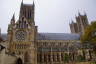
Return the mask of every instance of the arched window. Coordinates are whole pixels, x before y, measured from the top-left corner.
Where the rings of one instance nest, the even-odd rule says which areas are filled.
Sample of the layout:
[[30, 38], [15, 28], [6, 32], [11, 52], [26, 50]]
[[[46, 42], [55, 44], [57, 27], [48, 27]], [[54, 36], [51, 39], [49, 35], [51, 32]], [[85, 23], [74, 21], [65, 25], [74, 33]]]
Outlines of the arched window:
[[61, 60], [64, 61], [64, 53], [61, 53]]
[[31, 17], [31, 9], [30, 11], [30, 19]]
[[48, 59], [49, 63], [51, 60], [51, 56], [52, 55], [48, 54]]
[[20, 58], [18, 58], [16, 62], [16, 64], [23, 64], [22, 59]]
[[55, 62], [55, 54], [53, 54], [53, 62]]
[[44, 62], [46, 62], [47, 61], [46, 54], [44, 54]]
[[57, 61], [59, 62], [60, 61], [59, 54], [58, 52], [57, 54]]

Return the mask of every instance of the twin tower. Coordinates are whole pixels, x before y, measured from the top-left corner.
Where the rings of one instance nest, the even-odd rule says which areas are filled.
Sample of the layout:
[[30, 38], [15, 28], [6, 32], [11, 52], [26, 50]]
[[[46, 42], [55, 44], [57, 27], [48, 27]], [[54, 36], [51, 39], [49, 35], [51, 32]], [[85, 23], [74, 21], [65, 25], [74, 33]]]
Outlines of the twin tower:
[[79, 12], [78, 16], [75, 17], [76, 21], [76, 22], [71, 21], [73, 22], [70, 24], [71, 33], [75, 33], [76, 35], [76, 33], [81, 35], [84, 34], [85, 29], [87, 28], [89, 24], [88, 19], [86, 13], [83, 15], [82, 16]]

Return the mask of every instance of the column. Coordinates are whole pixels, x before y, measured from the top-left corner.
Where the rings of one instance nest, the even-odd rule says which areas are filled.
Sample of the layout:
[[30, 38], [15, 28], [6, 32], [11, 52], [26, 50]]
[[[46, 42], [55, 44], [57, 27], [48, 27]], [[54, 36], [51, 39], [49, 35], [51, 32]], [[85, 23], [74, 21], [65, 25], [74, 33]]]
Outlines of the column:
[[61, 58], [61, 51], [59, 54], [59, 61], [61, 62], [62, 61]]
[[51, 62], [53, 62], [53, 55], [51, 51], [51, 53], [50, 56], [51, 54], [50, 60], [51, 58]]
[[46, 55], [46, 62], [48, 62], [48, 52]]
[[44, 54], [42, 54], [42, 57], [41, 62], [44, 62]]
[[57, 62], [57, 53], [55, 53], [55, 62]]

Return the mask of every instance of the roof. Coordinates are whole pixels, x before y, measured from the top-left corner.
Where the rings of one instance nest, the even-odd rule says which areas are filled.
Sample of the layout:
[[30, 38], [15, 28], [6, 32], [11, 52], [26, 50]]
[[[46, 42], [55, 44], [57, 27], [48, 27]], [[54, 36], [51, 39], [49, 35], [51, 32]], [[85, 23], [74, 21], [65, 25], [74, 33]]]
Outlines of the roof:
[[[65, 33], [38, 33], [37, 40], [79, 40], [80, 39], [80, 35], [79, 34], [75, 34]], [[8, 39], [7, 38], [7, 34], [3, 34], [1, 35], [4, 40]]]
[[79, 40], [80, 39], [80, 35], [79, 34], [75, 34], [65, 33], [39, 33], [37, 39], [40, 40]]

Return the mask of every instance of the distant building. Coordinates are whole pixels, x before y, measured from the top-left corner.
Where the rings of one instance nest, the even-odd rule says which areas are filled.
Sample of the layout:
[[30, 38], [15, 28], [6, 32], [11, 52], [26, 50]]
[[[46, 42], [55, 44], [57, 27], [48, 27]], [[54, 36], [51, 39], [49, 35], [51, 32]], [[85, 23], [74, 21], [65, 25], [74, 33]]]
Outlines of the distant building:
[[86, 14], [82, 15], [80, 13], [77, 15], [80, 15], [76, 17], [76, 22], [74, 22], [72, 21], [70, 25], [71, 33], [84, 34], [84, 32], [85, 28], [89, 25], [87, 15]]

